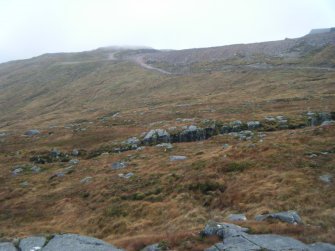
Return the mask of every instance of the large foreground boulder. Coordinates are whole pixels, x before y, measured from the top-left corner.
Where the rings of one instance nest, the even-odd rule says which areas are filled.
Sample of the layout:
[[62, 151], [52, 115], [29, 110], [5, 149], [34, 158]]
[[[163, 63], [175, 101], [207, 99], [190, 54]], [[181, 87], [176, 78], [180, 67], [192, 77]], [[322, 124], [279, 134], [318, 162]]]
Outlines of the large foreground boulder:
[[43, 251], [84, 251], [121, 251], [121, 249], [116, 248], [116, 247], [101, 240], [95, 238], [73, 234], [65, 234], [63, 235], [58, 235], [54, 236], [42, 250]]
[[75, 234], [61, 234], [59, 235], [54, 235], [47, 243], [47, 239], [45, 237], [35, 236], [24, 238], [19, 241], [19, 248], [16, 248], [14, 244], [10, 242], [6, 242], [0, 243], [0, 251], [124, 251], [121, 249], [119, 249], [112, 245], [101, 240], [91, 237], [83, 236]]
[[247, 234], [248, 229], [233, 224], [223, 223], [217, 223], [212, 221], [207, 224], [202, 232], [202, 235], [207, 236], [216, 235], [223, 238], [223, 242], [218, 243], [205, 250], [208, 251], [245, 251], [250, 250], [259, 251], [263, 250], [280, 251], [287, 251], [291, 250], [300, 251], [335, 251], [335, 246], [331, 244], [325, 243], [318, 243], [307, 245], [302, 242], [295, 239], [289, 237], [272, 234]]

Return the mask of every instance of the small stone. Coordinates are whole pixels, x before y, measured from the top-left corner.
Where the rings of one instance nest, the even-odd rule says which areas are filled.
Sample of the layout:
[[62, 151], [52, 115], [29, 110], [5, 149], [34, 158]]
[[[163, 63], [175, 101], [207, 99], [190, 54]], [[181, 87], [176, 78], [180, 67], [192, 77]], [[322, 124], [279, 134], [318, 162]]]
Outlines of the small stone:
[[48, 178], [50, 179], [48, 180], [56, 179], [54, 178], [64, 177], [65, 175], [65, 173], [63, 172], [59, 172], [55, 174], [54, 174]]
[[80, 179], [80, 183], [84, 184], [88, 184], [91, 183], [91, 182], [93, 178], [94, 177], [88, 176], [86, 177], [81, 180]]
[[136, 137], [130, 137], [132, 138], [128, 138], [125, 143], [131, 145], [139, 145], [140, 144], [140, 140]]
[[72, 152], [72, 156], [78, 156], [79, 154], [79, 150], [75, 149], [73, 149]]
[[119, 162], [112, 163], [112, 169], [116, 170], [121, 169], [127, 167], [127, 163], [121, 161]]
[[141, 251], [162, 251], [162, 249], [160, 247], [159, 243], [155, 243], [157, 244], [153, 244], [145, 247], [146, 248], [141, 249]]
[[173, 145], [170, 143], [162, 143], [155, 146], [157, 147], [161, 147], [169, 150], [172, 149], [173, 149]]
[[64, 174], [69, 174], [73, 172], [74, 172], [74, 167], [73, 166], [69, 166], [65, 168], [64, 169]]
[[134, 173], [130, 172], [126, 174], [121, 173], [117, 175], [120, 177], [123, 178], [128, 179], [134, 176]]
[[24, 188], [29, 186], [29, 183], [27, 181], [23, 181], [25, 182], [20, 183], [20, 186]]
[[13, 175], [15, 176], [23, 172], [24, 171], [22, 167], [18, 166], [13, 167], [15, 168], [12, 172]]
[[230, 214], [227, 218], [227, 220], [232, 221], [246, 221], [247, 219], [245, 215], [243, 214]]
[[229, 148], [229, 144], [223, 144], [222, 148], [223, 146], [223, 149], [225, 149]]
[[319, 179], [324, 182], [329, 184], [330, 183], [332, 182], [333, 176], [329, 174], [325, 174], [320, 176], [319, 175]]
[[178, 161], [185, 160], [188, 158], [185, 156], [170, 156], [169, 159], [170, 157], [170, 161]]
[[35, 129], [33, 129], [26, 131], [24, 134], [24, 135], [29, 136], [34, 136], [40, 134], [40, 131]]
[[33, 166], [29, 169], [34, 173], [38, 173], [41, 172], [41, 168], [37, 166]]
[[261, 124], [259, 121], [249, 121], [248, 123], [247, 121], [247, 126], [249, 130], [254, 130], [260, 128]]
[[335, 125], [335, 121], [331, 120], [330, 121], [326, 121], [322, 122], [321, 126], [323, 126], [323, 127]]
[[55, 148], [51, 150], [50, 155], [50, 156], [54, 158], [58, 158], [61, 154], [61, 152], [57, 149]]
[[71, 159], [68, 163], [72, 165], [75, 165], [79, 163], [79, 160], [77, 159]]
[[318, 156], [315, 154], [311, 154], [307, 157], [312, 158], [314, 158]]

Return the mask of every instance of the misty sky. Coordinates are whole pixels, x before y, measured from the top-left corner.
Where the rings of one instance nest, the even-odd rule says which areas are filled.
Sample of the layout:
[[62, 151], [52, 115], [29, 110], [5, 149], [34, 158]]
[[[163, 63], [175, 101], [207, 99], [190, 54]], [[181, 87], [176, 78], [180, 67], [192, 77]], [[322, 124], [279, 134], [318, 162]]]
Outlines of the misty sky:
[[176, 49], [217, 46], [238, 43], [258, 42], [303, 36], [313, 28], [335, 27], [335, 0], [0, 0], [0, 62], [18, 59], [28, 58], [49, 52], [64, 52], [90, 50], [100, 47], [115, 45], [144, 45], [160, 49]]

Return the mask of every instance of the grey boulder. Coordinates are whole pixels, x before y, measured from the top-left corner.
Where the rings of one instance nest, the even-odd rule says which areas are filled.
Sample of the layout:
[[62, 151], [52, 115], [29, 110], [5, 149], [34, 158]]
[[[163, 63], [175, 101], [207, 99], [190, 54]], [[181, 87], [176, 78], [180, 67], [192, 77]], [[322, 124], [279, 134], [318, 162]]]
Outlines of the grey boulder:
[[227, 218], [227, 220], [232, 221], [246, 221], [247, 219], [245, 215], [243, 214], [230, 214]]
[[116, 170], [121, 169], [127, 167], [127, 163], [120, 161], [118, 162], [116, 162], [112, 163], [112, 169]]
[[237, 251], [256, 250], [287, 251], [291, 250], [300, 251], [333, 251], [334, 246], [330, 244], [324, 243], [318, 243], [307, 245], [295, 239], [289, 237], [271, 234], [259, 234], [261, 235], [247, 233], [248, 229], [243, 228], [233, 224], [209, 222], [206, 226], [202, 233], [206, 235], [217, 235], [222, 238], [223, 238], [223, 242], [218, 243], [205, 250], [208, 251]]
[[122, 249], [119, 249], [114, 246], [103, 241], [95, 238], [83, 236], [75, 234], [65, 234], [63, 235], [55, 235], [42, 250], [45, 251], [101, 251], [122, 251]]
[[270, 219], [275, 219], [292, 224], [301, 224], [303, 223], [300, 217], [296, 211], [293, 211], [292, 210], [288, 211], [275, 213], [266, 214], [262, 215], [257, 215], [255, 218], [256, 221], [262, 221]]
[[41, 236], [30, 236], [32, 237], [28, 237], [23, 239], [22, 238], [19, 244], [19, 248], [23, 251], [41, 250], [43, 246], [44, 246], [46, 242], [46, 238]]
[[327, 243], [318, 242], [313, 244], [308, 245], [311, 251], [335, 251], [335, 245], [334, 245]]
[[161, 249], [159, 244], [157, 243], [155, 244], [154, 244], [147, 246], [140, 251], [159, 251], [163, 250]]
[[185, 156], [170, 156], [169, 160], [170, 158], [170, 161], [176, 161], [185, 160], [188, 158]]
[[27, 136], [32, 136], [40, 134], [40, 131], [35, 129], [32, 129], [27, 131], [23, 134]]
[[319, 179], [324, 182], [329, 184], [330, 183], [332, 182], [333, 176], [329, 174], [325, 174], [320, 176], [319, 175]]
[[17, 250], [13, 244], [14, 243], [8, 242], [2, 242], [4, 243], [0, 243], [0, 251], [17, 251]]

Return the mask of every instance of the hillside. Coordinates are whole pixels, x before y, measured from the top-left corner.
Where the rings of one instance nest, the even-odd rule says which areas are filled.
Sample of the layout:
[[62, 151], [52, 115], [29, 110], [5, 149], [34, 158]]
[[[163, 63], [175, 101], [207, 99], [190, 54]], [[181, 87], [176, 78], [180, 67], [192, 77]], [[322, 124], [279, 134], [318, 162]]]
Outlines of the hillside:
[[[31, 59], [8, 62], [0, 65], [0, 237], [8, 239], [36, 234], [75, 233], [97, 237], [128, 250], [139, 250], [147, 245], [162, 241], [174, 250], [202, 250], [217, 242], [218, 238], [200, 238], [198, 233], [209, 220], [226, 221], [229, 214], [244, 213], [249, 220], [237, 223], [249, 227], [253, 233], [273, 233], [292, 236], [307, 243], [319, 241], [335, 243], [334, 152], [335, 126], [332, 121], [335, 117], [335, 31], [279, 41], [175, 51], [161, 51], [150, 48], [130, 48], [108, 47], [85, 52], [46, 54]], [[296, 210], [304, 223], [295, 225], [275, 220], [258, 222], [254, 218], [257, 214]]]

